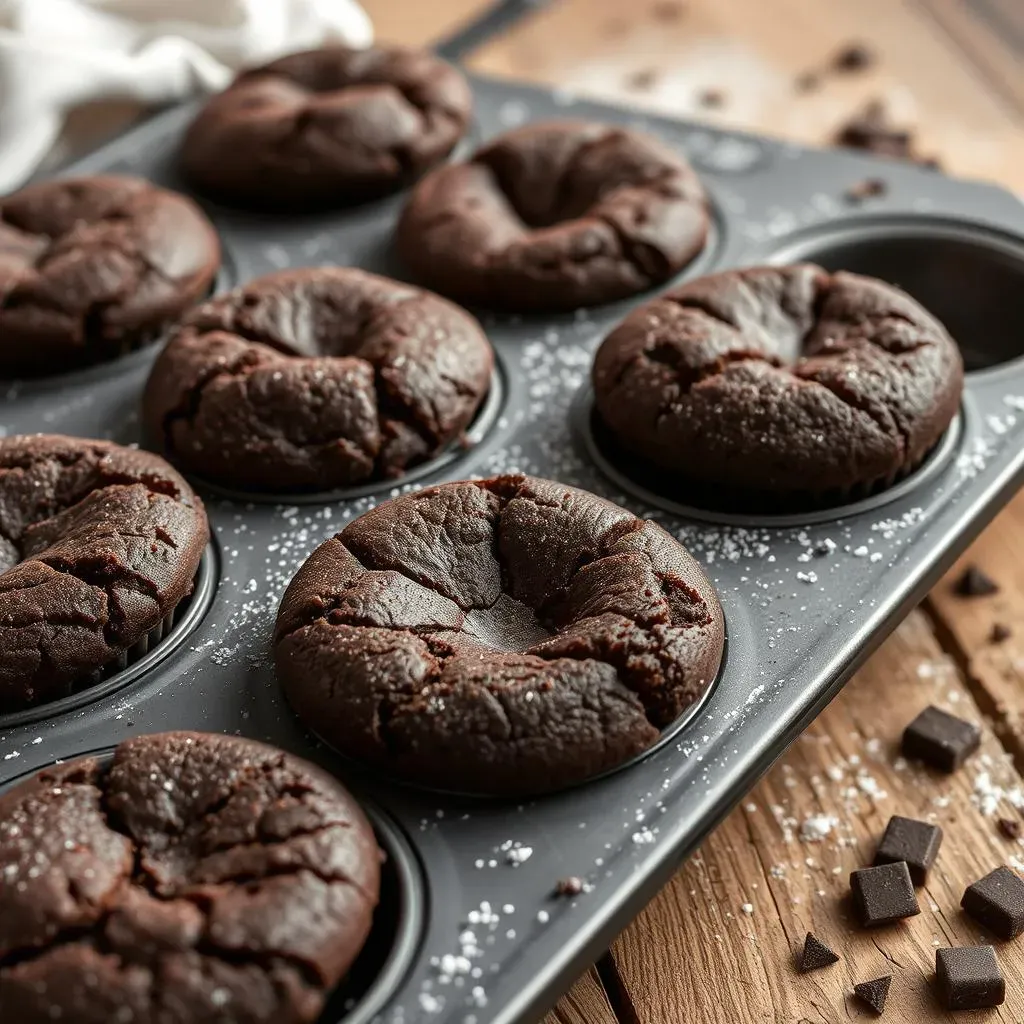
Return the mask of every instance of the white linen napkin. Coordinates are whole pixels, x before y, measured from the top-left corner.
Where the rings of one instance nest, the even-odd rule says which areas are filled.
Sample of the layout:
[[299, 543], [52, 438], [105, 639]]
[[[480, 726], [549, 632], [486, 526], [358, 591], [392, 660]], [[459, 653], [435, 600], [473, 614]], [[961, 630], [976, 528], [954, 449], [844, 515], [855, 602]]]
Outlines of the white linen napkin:
[[17, 188], [38, 167], [60, 138], [68, 114], [86, 104], [102, 119], [104, 105], [123, 120], [127, 109], [184, 99], [195, 91], [223, 89], [238, 68], [330, 41], [361, 47], [373, 42], [372, 24], [356, 0], [0, 0], [0, 195]]

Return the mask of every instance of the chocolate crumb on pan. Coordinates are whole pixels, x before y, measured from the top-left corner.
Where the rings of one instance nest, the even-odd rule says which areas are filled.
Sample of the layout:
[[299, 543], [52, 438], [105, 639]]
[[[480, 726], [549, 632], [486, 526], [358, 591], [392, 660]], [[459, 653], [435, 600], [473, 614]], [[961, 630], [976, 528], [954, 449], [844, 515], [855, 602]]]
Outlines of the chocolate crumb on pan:
[[167, 324], [208, 294], [220, 263], [220, 243], [212, 224], [190, 199], [130, 176], [103, 175], [41, 182], [0, 199], [0, 377], [48, 375], [110, 360], [156, 339]]
[[182, 478], [158, 456], [106, 442], [52, 435], [0, 437], [0, 712], [10, 712], [59, 699], [97, 682], [106, 670], [123, 668], [133, 649], [145, 648], [148, 637], [160, 632], [178, 604], [192, 592], [195, 575], [210, 534], [202, 503]]
[[473, 99], [464, 77], [454, 68], [429, 52], [394, 48], [351, 49], [343, 46], [329, 46], [288, 55], [263, 66], [244, 71], [226, 90], [210, 98], [188, 130], [180, 154], [185, 177], [198, 190], [229, 205], [264, 210], [341, 207], [401, 189], [449, 154], [468, 127]]
[[0, 796], [0, 969], [0, 1007], [11, 1024], [48, 1024], [53, 1021], [218, 1024], [308, 1024], [316, 1019], [330, 991], [353, 963], [370, 931], [380, 885], [380, 855], [370, 826], [349, 794], [328, 774], [288, 753], [239, 737], [182, 732], [137, 737], [120, 743], [109, 762], [87, 758], [46, 769]]
[[797, 968], [800, 973], [806, 973], [830, 966], [838, 962], [840, 958], [835, 952], [810, 932], [806, 932], [805, 941], [797, 961]]
[[884, 180], [877, 178], [865, 178], [851, 186], [844, 193], [846, 199], [852, 203], [860, 203], [867, 199], [880, 197], [886, 194], [888, 187]]
[[555, 895], [561, 897], [573, 897], [581, 894], [584, 890], [584, 883], [578, 876], [571, 876], [557, 881], [554, 891]]
[[967, 566], [954, 585], [955, 592], [959, 595], [965, 597], [972, 597], [989, 596], [999, 592], [999, 586], [993, 579], [976, 565], [972, 564]]
[[803, 264], [727, 271], [689, 281], [631, 312], [600, 344], [592, 369], [597, 414], [616, 445], [629, 457], [686, 482], [694, 493], [733, 494], [736, 504], [745, 508], [818, 506], [880, 490], [914, 470], [932, 450], [957, 414], [963, 385], [963, 365], [957, 346], [939, 322], [906, 294], [882, 282], [850, 273], [829, 273], [816, 266]]
[[660, 284], [689, 264], [704, 249], [710, 222], [706, 194], [696, 174], [682, 156], [652, 136], [618, 126], [584, 121], [556, 121], [531, 124], [492, 139], [466, 162], [435, 169], [414, 188], [397, 226], [396, 241], [399, 256], [421, 283], [459, 301], [517, 312], [571, 310], [618, 300]]
[[273, 649], [277, 674], [290, 705], [306, 725], [342, 754], [410, 783], [463, 792], [523, 797], [564, 788], [620, 765], [654, 745], [664, 730], [705, 693], [717, 674], [724, 643], [723, 613], [708, 579], [686, 550], [660, 527], [590, 493], [526, 475], [443, 484], [387, 501], [353, 521], [311, 555], [289, 585], [280, 606]]
[[178, 465], [204, 479], [250, 491], [326, 490], [372, 479], [393, 478], [444, 449], [464, 433], [488, 392], [494, 361], [492, 348], [476, 319], [452, 304], [418, 288], [356, 269], [327, 267], [285, 271], [265, 276], [202, 305], [185, 318], [154, 364], [143, 397], [143, 419], [148, 437]]

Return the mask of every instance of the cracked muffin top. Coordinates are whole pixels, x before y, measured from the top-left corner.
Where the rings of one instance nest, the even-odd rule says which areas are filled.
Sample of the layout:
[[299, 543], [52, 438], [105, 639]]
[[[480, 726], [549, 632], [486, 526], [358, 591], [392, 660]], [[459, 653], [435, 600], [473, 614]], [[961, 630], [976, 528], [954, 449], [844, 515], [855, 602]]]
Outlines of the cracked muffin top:
[[194, 577], [209, 535], [204, 507], [180, 475], [156, 455], [104, 442], [54, 435], [0, 437], [0, 713], [62, 698], [97, 681], [105, 667], [120, 667], [128, 651], [161, 625], [181, 600], [192, 592]]
[[342, 46], [330, 46], [287, 56], [242, 73], [230, 87], [207, 102], [187, 132], [180, 157], [185, 175], [197, 189], [230, 205], [256, 209], [281, 210], [347, 205], [397, 190], [446, 157], [465, 132], [470, 116], [473, 97], [461, 73], [429, 52], [391, 48], [350, 49]]
[[0, 199], [0, 377], [51, 374], [110, 359], [155, 338], [166, 325], [208, 293], [220, 263], [219, 241], [211, 224], [193, 201], [130, 176], [98, 176], [37, 183]]
[[843, 272], [831, 274], [812, 264], [732, 270], [691, 281], [636, 309], [604, 340], [594, 360], [593, 379], [598, 413], [619, 447], [686, 481], [750, 495], [788, 496], [798, 500], [857, 496], [886, 486], [915, 468], [934, 447], [957, 413], [964, 381], [960, 351], [940, 323], [907, 294], [878, 280]]
[[207, 479], [246, 490], [271, 491], [325, 490], [369, 479], [394, 477], [442, 450], [467, 428], [489, 389], [494, 353], [478, 322], [459, 307], [415, 287], [352, 268], [309, 268], [270, 274], [200, 306], [186, 318], [153, 365], [143, 400], [143, 419], [149, 437], [177, 464]]
[[350, 795], [327, 773], [282, 751], [240, 737], [181, 732], [138, 737], [121, 742], [110, 761], [87, 758], [46, 769], [0, 796], [0, 1000], [3, 1018], [19, 1024], [47, 1024], [58, 1019], [79, 1024], [297, 1024], [316, 1020], [328, 993], [350, 967], [369, 933], [379, 890], [380, 858], [372, 830]]
[[704, 247], [709, 225], [706, 195], [697, 177], [684, 158], [653, 137], [616, 126], [568, 121], [532, 124], [495, 138], [466, 162], [436, 169], [414, 188], [397, 228], [398, 254], [423, 284], [460, 301], [515, 311], [568, 310], [617, 300], [664, 282], [688, 264]]
[[592, 494], [546, 480], [511, 476], [441, 485], [387, 501], [355, 520], [316, 550], [301, 568], [281, 601], [275, 636], [275, 666], [288, 700], [305, 724], [340, 752], [414, 783], [460, 791], [522, 796], [563, 788], [619, 765], [658, 742], [660, 732], [703, 695], [717, 674], [725, 639], [722, 612], [711, 585], [687, 551], [664, 529]]

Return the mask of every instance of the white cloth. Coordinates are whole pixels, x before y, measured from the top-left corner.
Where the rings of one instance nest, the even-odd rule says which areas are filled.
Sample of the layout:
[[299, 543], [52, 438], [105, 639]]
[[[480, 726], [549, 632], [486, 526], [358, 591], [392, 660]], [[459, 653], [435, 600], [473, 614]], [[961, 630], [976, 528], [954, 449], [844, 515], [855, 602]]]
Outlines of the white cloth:
[[223, 89], [237, 68], [333, 40], [359, 47], [371, 45], [373, 32], [368, 16], [354, 0], [0, 0], [0, 196], [18, 186], [35, 170], [59, 138], [68, 112], [84, 104], [132, 102], [147, 105], [181, 100], [196, 91]]

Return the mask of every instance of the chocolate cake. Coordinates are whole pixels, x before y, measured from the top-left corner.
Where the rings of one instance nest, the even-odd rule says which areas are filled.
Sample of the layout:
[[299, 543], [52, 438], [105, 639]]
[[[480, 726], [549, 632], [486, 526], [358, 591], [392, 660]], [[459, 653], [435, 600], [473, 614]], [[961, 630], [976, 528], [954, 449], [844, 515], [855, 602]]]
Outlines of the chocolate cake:
[[690, 554], [662, 528], [592, 494], [553, 482], [519, 475], [445, 484], [392, 499], [358, 518], [313, 553], [292, 581], [279, 609], [274, 650], [277, 674], [289, 701], [303, 722], [341, 753], [411, 782], [452, 790], [523, 796], [563, 788], [621, 764], [657, 743], [662, 731], [704, 694], [716, 676], [723, 650], [723, 616], [712, 587]]
[[145, 390], [142, 415], [149, 437], [180, 467], [223, 485], [258, 491], [324, 490], [366, 480], [394, 477], [440, 451], [462, 434], [487, 394], [495, 356], [480, 326], [469, 314], [436, 296], [409, 285], [350, 268], [312, 268], [269, 274], [204, 304], [188, 316], [156, 360]]

